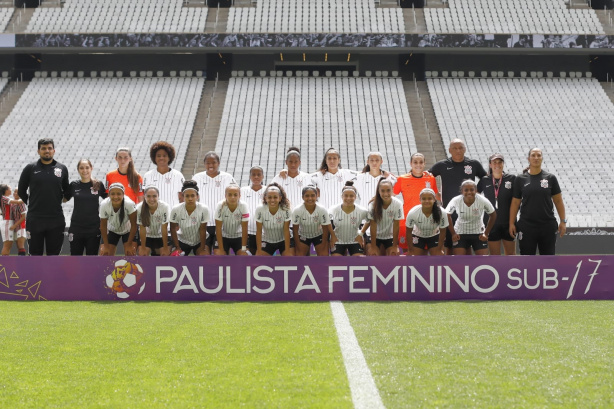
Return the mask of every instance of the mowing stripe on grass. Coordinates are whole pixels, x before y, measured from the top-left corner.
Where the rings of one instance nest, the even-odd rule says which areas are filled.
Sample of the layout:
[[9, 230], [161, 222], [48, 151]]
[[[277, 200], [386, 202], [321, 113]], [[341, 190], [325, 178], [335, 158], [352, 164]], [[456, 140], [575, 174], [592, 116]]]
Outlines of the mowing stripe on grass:
[[385, 408], [381, 399], [379, 393], [372, 376], [347, 315], [344, 307], [342, 303], [337, 301], [330, 302], [332, 312], [347, 373], [353, 402], [356, 409], [360, 409]]

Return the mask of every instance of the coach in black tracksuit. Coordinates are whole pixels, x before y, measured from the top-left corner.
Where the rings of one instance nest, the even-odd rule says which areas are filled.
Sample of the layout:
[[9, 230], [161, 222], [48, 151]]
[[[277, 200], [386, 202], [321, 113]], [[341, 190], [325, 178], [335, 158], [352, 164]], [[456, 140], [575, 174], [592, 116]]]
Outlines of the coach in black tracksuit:
[[53, 159], [55, 152], [53, 139], [39, 139], [38, 144], [38, 152], [40, 157], [38, 161], [26, 165], [20, 177], [18, 187], [20, 196], [28, 206], [28, 215], [26, 223], [26, 228], [30, 255], [43, 255], [46, 246], [46, 255], [59, 255], [61, 251], [64, 237], [65, 221], [61, 205], [64, 193], [69, 187], [69, 178], [67, 168]]

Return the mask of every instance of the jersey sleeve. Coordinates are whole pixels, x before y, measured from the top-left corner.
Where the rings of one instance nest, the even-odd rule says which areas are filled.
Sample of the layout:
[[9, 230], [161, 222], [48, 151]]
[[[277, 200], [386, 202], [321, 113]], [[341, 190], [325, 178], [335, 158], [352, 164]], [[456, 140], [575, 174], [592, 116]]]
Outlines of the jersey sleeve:
[[144, 184], [143, 183], [143, 179], [139, 174], [139, 183], [138, 192], [135, 192], [137, 197], [139, 196], [143, 196], [144, 195], [143, 188]]
[[448, 213], [442, 209], [442, 213], [441, 220], [439, 226], [441, 228], [446, 228], [449, 226]]
[[168, 204], [164, 203], [163, 220], [163, 224], [165, 224], [169, 223], [170, 219], [170, 207]]
[[369, 221], [374, 220], [374, 214], [373, 203], [371, 203], [368, 208], [366, 212], [366, 220]]
[[393, 187], [393, 192], [395, 195], [399, 195], [401, 193], [403, 181], [404, 180], [401, 176], [396, 182]]
[[494, 211], [495, 213], [495, 209], [491, 202], [483, 196], [476, 196], [477, 199], [479, 197], [483, 204], [485, 210], [487, 214], [491, 215]]
[[299, 208], [296, 208], [292, 213], [292, 224], [295, 225], [300, 225], [301, 217], [299, 212]]
[[450, 201], [445, 209], [446, 212], [450, 214], [456, 212], [457, 201], [458, 201], [457, 196]]
[[431, 175], [430, 174], [431, 187], [436, 194], [438, 194], [440, 193], [437, 186], [437, 180], [435, 176]]
[[290, 209], [286, 209], [285, 211], [284, 209], [285, 215], [285, 221], [292, 221], [292, 213]]
[[514, 181], [513, 184], [513, 198], [520, 199], [522, 198], [523, 182], [523, 178], [519, 176], [517, 176]]
[[29, 199], [28, 189], [29, 189], [32, 165], [28, 163], [24, 168], [20, 176], [18, 183], [18, 189], [20, 197], [23, 201], [23, 202], [27, 204]]
[[137, 225], [142, 225], [142, 207], [140, 203], [136, 208], [137, 212]]
[[555, 175], [553, 175], [551, 174], [550, 180], [552, 184], [551, 191], [551, 195], [553, 196], [562, 193], [558, 180]]
[[222, 212], [224, 201], [221, 201], [221, 202], [217, 204], [215, 211], [215, 220], [218, 221], [223, 221], [223, 217]]
[[202, 213], [201, 217], [200, 224], [207, 224], [210, 219], [210, 213], [209, 209], [206, 205], [202, 205], [203, 210]]
[[413, 215], [411, 215], [411, 212], [408, 212], [408, 213], [405, 224], [407, 228], [413, 228], [415, 225], [415, 221]]
[[70, 183], [68, 189], [64, 190], [64, 198], [67, 202], [68, 201], [73, 198], [74, 192], [74, 184], [72, 183]]
[[403, 211], [403, 207], [402, 203], [399, 202], [401, 201], [395, 201], [397, 207], [395, 210], [395, 212], [393, 220], [402, 220], [404, 217]]
[[484, 191], [485, 179], [481, 177], [477, 184], [477, 189], [478, 193], [483, 193]]
[[99, 218], [104, 219], [108, 219], [108, 215], [106, 210], [107, 204], [109, 202], [104, 201], [101, 205], [99, 211]]
[[177, 205], [171, 210], [170, 215], [170, 222], [173, 223], [179, 223], [179, 217], [178, 212], [179, 214], [179, 207], [182, 205]]
[[441, 169], [443, 165], [441, 162], [438, 162], [434, 164], [429, 171], [434, 177], [440, 176], [441, 174]]
[[320, 224], [323, 225], [330, 225], [331, 223], [329, 212], [326, 209], [322, 208], [321, 209], [320, 220]]
[[134, 202], [130, 201], [131, 202], [125, 201], [124, 204], [125, 209], [128, 214], [129, 215], [130, 215], [137, 211], [136, 205]]
[[105, 176], [104, 188], [107, 194], [109, 191], [110, 181], [109, 174], [108, 172]]
[[479, 178], [477, 179], [481, 179], [486, 176], [487, 176], [487, 173], [480, 162], [476, 160], [475, 162], [476, 176]]
[[263, 212], [264, 206], [262, 205], [260, 206], [258, 206], [255, 213], [255, 221], [261, 223], [262, 223], [263, 219]]
[[242, 202], [240, 202], [241, 219], [243, 223], [244, 222], [249, 221], [250, 216], [249, 211], [248, 205], [246, 203]]

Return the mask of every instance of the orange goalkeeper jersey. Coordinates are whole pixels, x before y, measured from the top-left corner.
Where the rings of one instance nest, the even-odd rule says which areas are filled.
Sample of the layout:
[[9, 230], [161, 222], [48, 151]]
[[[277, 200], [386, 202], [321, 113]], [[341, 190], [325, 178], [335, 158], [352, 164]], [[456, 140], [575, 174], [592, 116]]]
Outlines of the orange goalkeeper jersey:
[[420, 200], [419, 195], [422, 189], [426, 188], [430, 188], [434, 190], [437, 195], [438, 192], [436, 178], [428, 172], [423, 172], [422, 177], [414, 177], [411, 173], [398, 177], [396, 184], [394, 186], [393, 190], [396, 195], [402, 193], [404, 204], [404, 217], [406, 217], [407, 213], [415, 206], [421, 203]]

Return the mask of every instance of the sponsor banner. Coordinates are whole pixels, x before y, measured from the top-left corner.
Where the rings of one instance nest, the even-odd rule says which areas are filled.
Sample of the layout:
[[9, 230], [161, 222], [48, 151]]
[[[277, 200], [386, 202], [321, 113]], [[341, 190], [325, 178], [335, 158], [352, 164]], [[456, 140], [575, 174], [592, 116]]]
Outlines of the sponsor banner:
[[527, 256], [505, 257], [500, 256], [394, 257], [359, 258], [355, 257], [246, 257], [215, 256], [193, 257], [2, 257], [0, 268], [0, 300], [77, 300], [210, 301], [431, 301], [480, 299], [485, 300], [583, 300], [614, 299], [614, 256]]
[[134, 34], [24, 34], [16, 35], [14, 41], [16, 47], [25, 48], [200, 48], [320, 48], [324, 47], [331, 48], [460, 48], [561, 48], [570, 49], [593, 48], [614, 48], [614, 36], [602, 35], [562, 35], [474, 34], [270, 34], [158, 34], [154, 33]]

